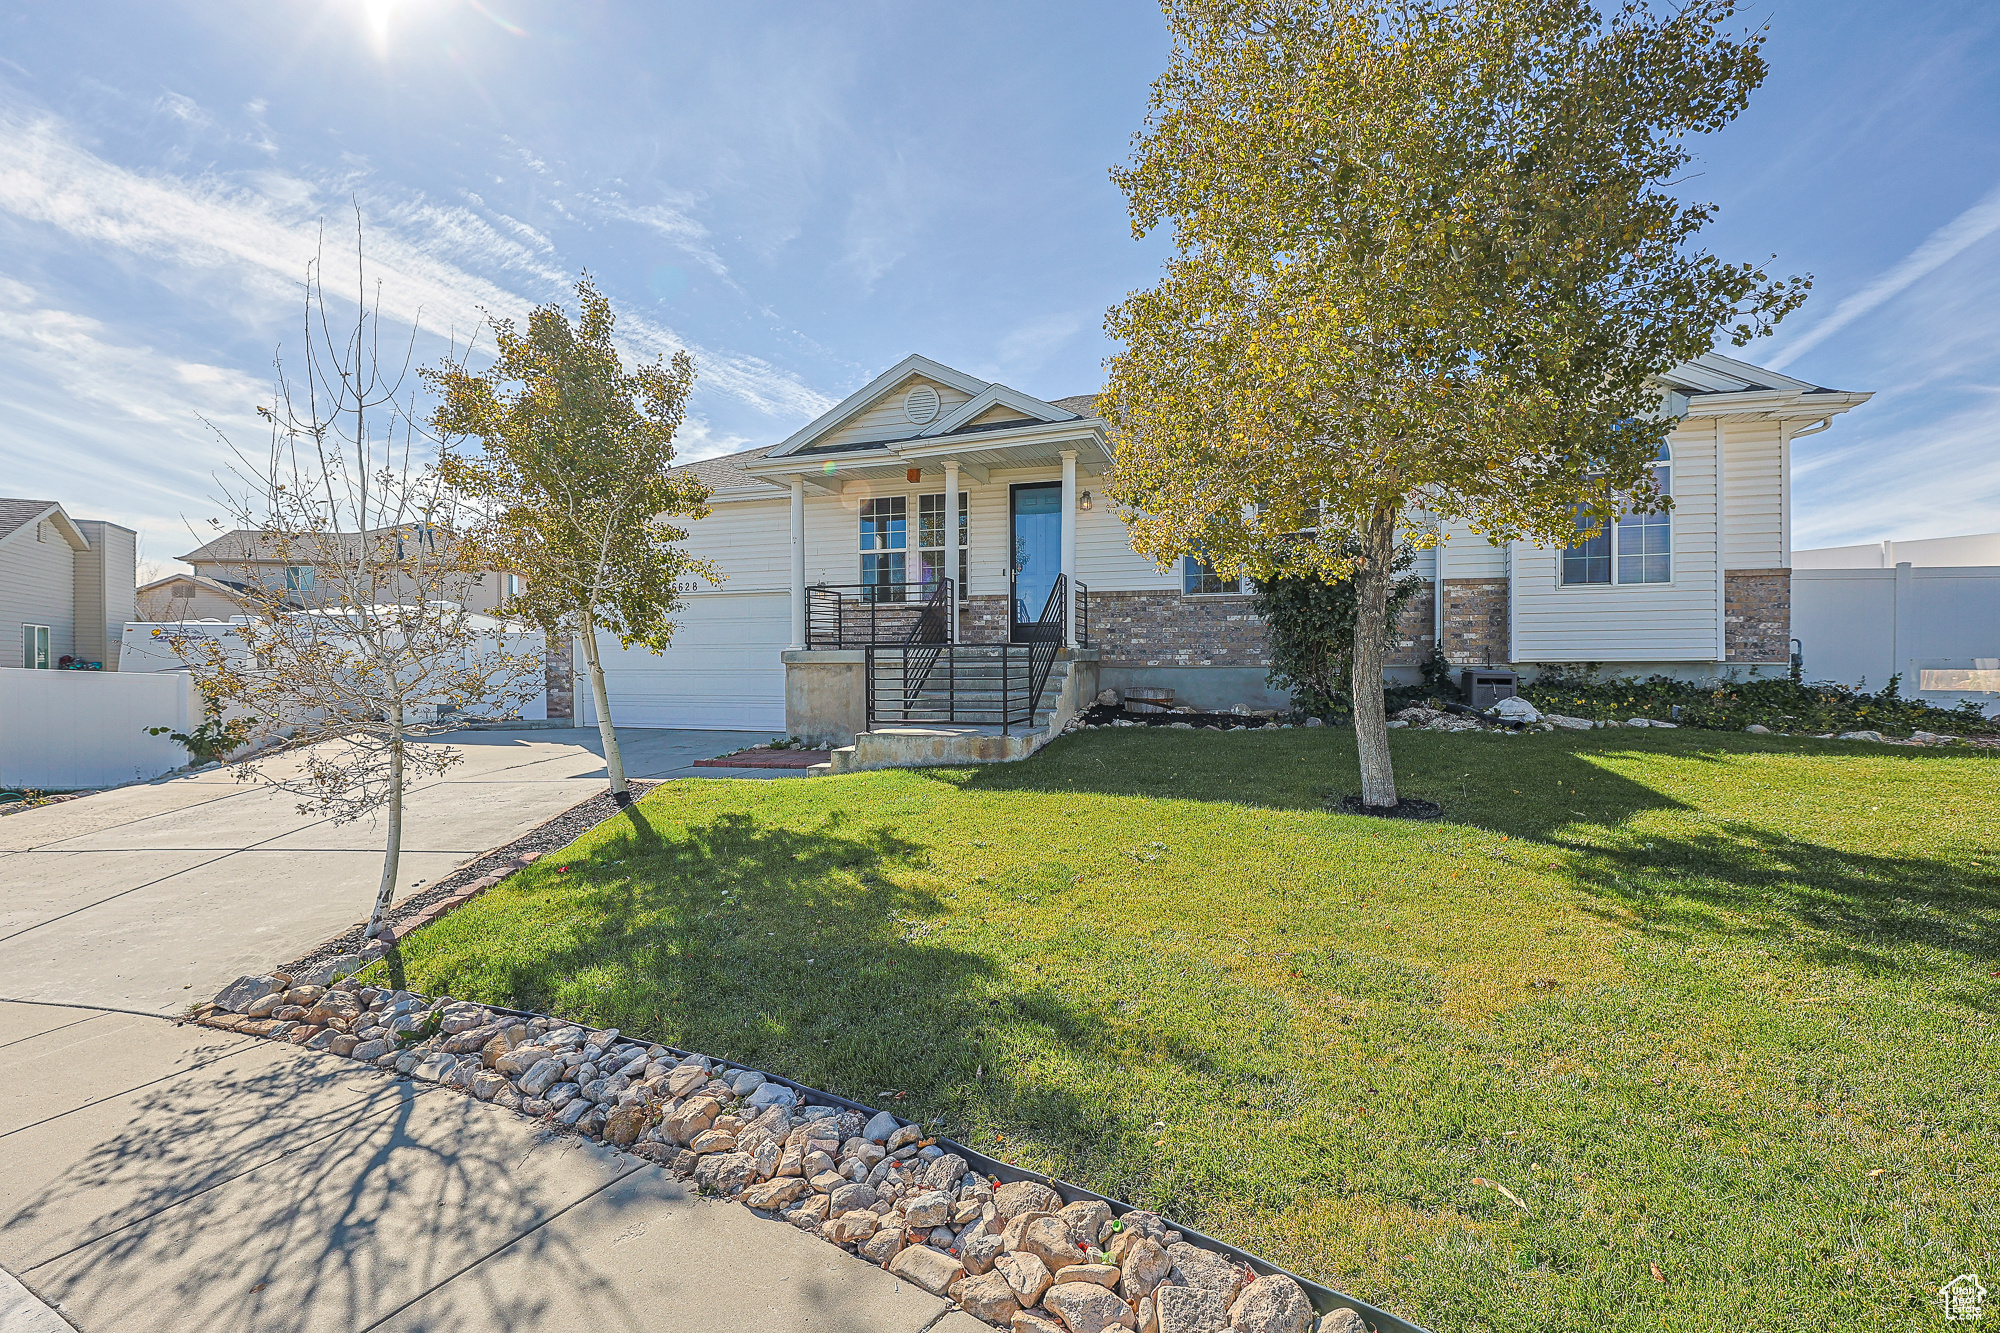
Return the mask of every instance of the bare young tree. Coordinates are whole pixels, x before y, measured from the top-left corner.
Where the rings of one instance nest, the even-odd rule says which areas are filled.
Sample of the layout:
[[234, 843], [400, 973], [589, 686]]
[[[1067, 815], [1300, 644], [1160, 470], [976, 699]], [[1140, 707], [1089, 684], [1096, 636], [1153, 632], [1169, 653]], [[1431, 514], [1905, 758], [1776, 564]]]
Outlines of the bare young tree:
[[236, 764], [236, 774], [300, 797], [299, 812], [329, 814], [337, 825], [385, 811], [387, 827], [381, 879], [366, 934], [376, 938], [396, 888], [406, 789], [411, 776], [439, 776], [464, 757], [451, 747], [420, 742], [472, 719], [512, 716], [536, 692], [543, 668], [540, 637], [465, 610], [469, 587], [482, 572], [457, 526], [458, 503], [437, 467], [420, 456], [428, 446], [405, 385], [418, 334], [415, 326], [384, 355], [379, 282], [372, 290], [362, 257], [358, 216], [352, 301], [328, 297], [321, 253], [309, 267], [305, 283], [304, 364], [295, 377], [279, 359], [274, 403], [257, 409], [272, 431], [267, 458], [255, 462], [239, 450], [219, 500], [229, 519], [214, 519], [224, 558], [257, 610], [225, 636], [164, 633], [191, 668], [202, 693], [232, 713], [253, 719], [253, 742], [289, 738], [295, 746]]

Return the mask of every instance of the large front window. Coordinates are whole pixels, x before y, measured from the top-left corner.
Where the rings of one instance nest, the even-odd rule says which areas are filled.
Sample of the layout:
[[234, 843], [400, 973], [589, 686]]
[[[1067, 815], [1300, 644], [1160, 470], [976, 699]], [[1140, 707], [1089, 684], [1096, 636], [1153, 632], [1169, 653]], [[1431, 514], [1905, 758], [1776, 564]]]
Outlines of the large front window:
[[873, 600], [901, 601], [906, 574], [907, 538], [907, 502], [903, 496], [870, 499], [863, 502], [860, 512], [860, 581], [865, 589], [864, 596]]
[[939, 577], [954, 577], [957, 582], [957, 595], [962, 600], [966, 595], [968, 560], [968, 494], [959, 492], [956, 528], [957, 559], [953, 562], [947, 555], [946, 497], [942, 494], [927, 494], [919, 497], [918, 545], [920, 581], [928, 593]]
[[[1651, 584], [1672, 582], [1671, 513], [1663, 512], [1627, 513], [1600, 526], [1598, 533], [1565, 549], [1561, 577], [1564, 584]], [[1671, 496], [1671, 459], [1668, 447], [1663, 444], [1652, 466], [1653, 483], [1660, 496]], [[1580, 509], [1575, 523], [1580, 532], [1594, 525], [1591, 517]]]

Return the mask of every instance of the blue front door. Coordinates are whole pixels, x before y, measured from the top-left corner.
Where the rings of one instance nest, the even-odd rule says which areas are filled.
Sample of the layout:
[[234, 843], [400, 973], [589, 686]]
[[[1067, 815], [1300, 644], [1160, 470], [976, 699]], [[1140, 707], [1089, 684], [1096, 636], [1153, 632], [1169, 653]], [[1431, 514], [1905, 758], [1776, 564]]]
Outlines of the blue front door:
[[1012, 489], [1012, 520], [1014, 591], [1011, 640], [1029, 643], [1061, 633], [1059, 629], [1043, 629], [1037, 625], [1060, 572], [1061, 546], [1061, 483], [1016, 484]]

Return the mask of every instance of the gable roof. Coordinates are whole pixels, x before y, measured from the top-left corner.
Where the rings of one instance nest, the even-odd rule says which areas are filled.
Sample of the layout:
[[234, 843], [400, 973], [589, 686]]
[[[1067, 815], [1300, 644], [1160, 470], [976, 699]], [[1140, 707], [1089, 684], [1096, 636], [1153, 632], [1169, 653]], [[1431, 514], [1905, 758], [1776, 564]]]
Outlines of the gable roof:
[[910, 378], [920, 376], [954, 388], [970, 396], [977, 396], [989, 387], [988, 383], [918, 354], [912, 353], [769, 450], [766, 456], [776, 458], [803, 452], [817, 441], [870, 408]]
[[74, 550], [90, 550], [89, 540], [70, 518], [59, 502], [19, 498], [0, 498], [0, 542], [7, 541], [20, 533], [28, 531], [44, 519], [52, 521]]
[[767, 445], [734, 453], [694, 461], [677, 467], [675, 471], [688, 473], [717, 493], [741, 488], [758, 487], [769, 491], [769, 486], [743, 470], [741, 465], [766, 457], [776, 446]]
[[1098, 412], [1096, 405], [1099, 393], [1084, 394], [1046, 400], [1054, 406], [1064, 409], [1079, 416], [1096, 416]]
[[191, 584], [242, 604], [247, 604], [253, 601], [240, 586], [203, 575], [188, 573], [174, 573], [140, 586], [135, 590], [135, 594], [143, 594], [183, 583]]

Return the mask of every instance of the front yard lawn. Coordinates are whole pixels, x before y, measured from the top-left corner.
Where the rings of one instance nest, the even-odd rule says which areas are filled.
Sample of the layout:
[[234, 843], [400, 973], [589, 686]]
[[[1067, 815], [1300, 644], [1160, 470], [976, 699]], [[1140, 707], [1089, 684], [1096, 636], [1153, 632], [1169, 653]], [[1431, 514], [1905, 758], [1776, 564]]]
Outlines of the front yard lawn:
[[1989, 754], [1671, 731], [1395, 736], [1403, 791], [1445, 803], [1444, 822], [1412, 824], [1337, 816], [1322, 805], [1357, 786], [1349, 732], [1193, 733], [1135, 729], [1068, 737], [1028, 764], [775, 782], [681, 781], [405, 944], [409, 986], [613, 1025], [936, 1121], [952, 1136], [1181, 1219], [1438, 1330], [1929, 1328], [1947, 1279], [2000, 1268], [2000, 1047], [1993, 1038], [2000, 995], [2000, 763]]

